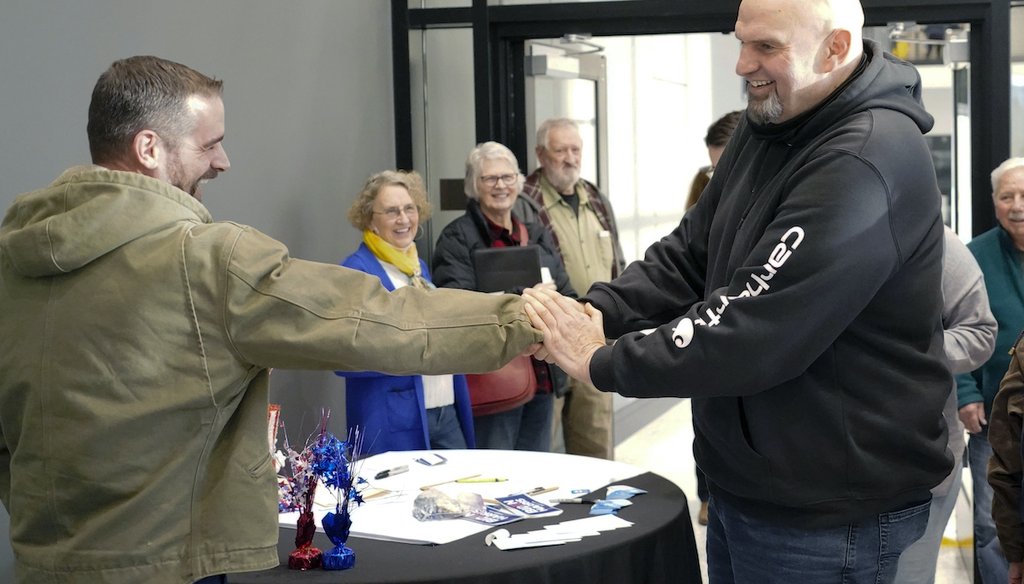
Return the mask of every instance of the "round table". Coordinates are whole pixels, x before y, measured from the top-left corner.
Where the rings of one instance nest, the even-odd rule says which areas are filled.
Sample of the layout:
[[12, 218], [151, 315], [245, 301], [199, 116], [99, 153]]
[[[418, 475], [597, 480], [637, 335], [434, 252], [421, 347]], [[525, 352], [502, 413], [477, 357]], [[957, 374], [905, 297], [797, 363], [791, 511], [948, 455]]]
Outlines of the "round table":
[[[699, 563], [686, 497], [676, 485], [655, 473], [643, 473], [617, 482], [646, 490], [647, 494], [635, 497], [632, 505], [618, 511], [619, 517], [634, 523], [631, 527], [606, 532], [564, 545], [504, 551], [485, 545], [483, 536], [492, 529], [442, 545], [416, 545], [351, 537], [347, 544], [356, 552], [356, 567], [345, 571], [314, 570], [305, 572], [287, 569], [287, 556], [294, 548], [295, 529], [281, 528], [278, 548], [282, 565], [272, 570], [229, 575], [229, 584], [286, 583], [312, 584], [326, 582], [399, 584], [404, 583], [488, 584], [555, 583], [701, 583]], [[588, 516], [590, 506], [585, 504], [562, 504], [563, 514], [546, 523], [556, 523]], [[540, 525], [532, 520], [502, 526], [513, 534], [539, 529]], [[324, 534], [318, 532], [314, 544], [323, 550], [333, 546]]]

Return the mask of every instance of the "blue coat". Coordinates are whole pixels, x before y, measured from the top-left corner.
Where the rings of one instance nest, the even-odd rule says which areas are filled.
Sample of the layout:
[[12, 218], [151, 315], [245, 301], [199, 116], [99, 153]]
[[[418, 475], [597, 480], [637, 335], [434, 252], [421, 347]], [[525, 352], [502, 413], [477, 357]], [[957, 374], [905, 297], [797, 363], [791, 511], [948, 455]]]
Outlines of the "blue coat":
[[[386, 451], [430, 449], [422, 376], [394, 376], [373, 372], [339, 372], [335, 374], [346, 378], [346, 421], [349, 428], [358, 427], [364, 437], [363, 454], [370, 455]], [[454, 375], [455, 406], [467, 446], [474, 449], [475, 443], [471, 404], [464, 375]], [[365, 244], [360, 244], [358, 250], [343, 261], [340, 265], [377, 276], [390, 292], [395, 288], [381, 264]], [[430, 276], [425, 263], [420, 260], [423, 275], [429, 282]]]

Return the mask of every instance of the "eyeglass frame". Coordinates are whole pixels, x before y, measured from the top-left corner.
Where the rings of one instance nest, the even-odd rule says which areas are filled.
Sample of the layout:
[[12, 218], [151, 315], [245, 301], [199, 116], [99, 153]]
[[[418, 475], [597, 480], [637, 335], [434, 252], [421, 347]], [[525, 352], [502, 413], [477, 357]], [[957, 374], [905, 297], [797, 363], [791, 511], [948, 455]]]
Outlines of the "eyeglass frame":
[[385, 215], [388, 219], [393, 221], [398, 219], [403, 213], [409, 218], [418, 217], [419, 213], [418, 205], [411, 203], [401, 207], [389, 207], [381, 211], [370, 210], [373, 215]]
[[481, 183], [490, 188], [497, 186], [499, 180], [506, 186], [514, 185], [520, 176], [520, 172], [511, 173], [498, 175], [482, 175], [478, 177]]

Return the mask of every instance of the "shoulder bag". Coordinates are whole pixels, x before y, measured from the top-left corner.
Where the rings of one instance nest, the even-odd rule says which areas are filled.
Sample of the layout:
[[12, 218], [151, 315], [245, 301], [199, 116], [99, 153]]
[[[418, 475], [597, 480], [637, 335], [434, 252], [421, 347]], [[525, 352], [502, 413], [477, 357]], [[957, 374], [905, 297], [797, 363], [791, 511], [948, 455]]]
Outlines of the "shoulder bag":
[[[530, 356], [519, 355], [498, 370], [481, 374], [465, 374], [474, 416], [490, 415], [510, 410], [525, 404], [533, 398], [536, 391], [536, 377]], [[520, 246], [526, 246], [528, 237], [524, 225], [519, 222]]]

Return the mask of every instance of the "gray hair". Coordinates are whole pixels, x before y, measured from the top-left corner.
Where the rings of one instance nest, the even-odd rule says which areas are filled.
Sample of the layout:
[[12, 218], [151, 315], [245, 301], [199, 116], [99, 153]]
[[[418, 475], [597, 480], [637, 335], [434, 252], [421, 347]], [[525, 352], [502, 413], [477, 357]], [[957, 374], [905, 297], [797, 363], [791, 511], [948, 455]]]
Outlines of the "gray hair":
[[479, 198], [479, 193], [476, 188], [476, 181], [479, 177], [483, 163], [492, 160], [504, 160], [511, 164], [518, 174], [515, 186], [517, 193], [521, 192], [525, 179], [519, 169], [517, 158], [511, 150], [498, 142], [488, 141], [477, 145], [469, 154], [466, 161], [466, 170], [464, 184], [464, 191], [467, 197], [475, 200]]
[[1014, 157], [1006, 160], [991, 172], [992, 194], [994, 198], [999, 188], [999, 184], [1003, 177], [1007, 172], [1016, 168], [1024, 167], [1024, 157]]
[[573, 129], [579, 134], [579, 126], [577, 122], [568, 118], [552, 118], [544, 121], [539, 127], [537, 131], [536, 142], [536, 147], [547, 149], [548, 145], [548, 135], [551, 129], [559, 127], [568, 127]]

